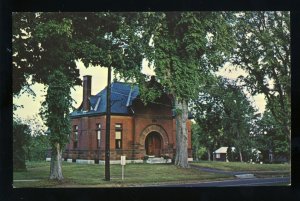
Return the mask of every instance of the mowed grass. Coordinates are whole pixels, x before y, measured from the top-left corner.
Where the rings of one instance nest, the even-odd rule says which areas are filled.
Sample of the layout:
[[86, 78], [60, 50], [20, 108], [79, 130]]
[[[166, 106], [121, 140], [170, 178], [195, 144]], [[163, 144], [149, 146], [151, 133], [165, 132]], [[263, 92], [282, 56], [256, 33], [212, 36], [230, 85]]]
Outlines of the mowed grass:
[[289, 171], [290, 173], [291, 169], [291, 165], [289, 164], [253, 164], [249, 163], [233, 162], [228, 162], [210, 161], [202, 161], [198, 162], [194, 162], [190, 164], [196, 165], [201, 167], [212, 168], [228, 171]]
[[[110, 165], [111, 181], [105, 181], [105, 170], [104, 165], [92, 164], [80, 164], [63, 162], [63, 174], [65, 179], [61, 182], [57, 182], [48, 180], [50, 169], [50, 162], [27, 162], [27, 171], [19, 172], [14, 172], [14, 186], [17, 187], [119, 187], [136, 186], [153, 185], [165, 183], [182, 183], [213, 180], [220, 180], [226, 178], [231, 178], [231, 176], [220, 174], [202, 172], [193, 168], [187, 169], [182, 169], [170, 164], [127, 164], [125, 167], [125, 176], [123, 181], [122, 179], [121, 165]], [[23, 181], [28, 180], [30, 181]]]

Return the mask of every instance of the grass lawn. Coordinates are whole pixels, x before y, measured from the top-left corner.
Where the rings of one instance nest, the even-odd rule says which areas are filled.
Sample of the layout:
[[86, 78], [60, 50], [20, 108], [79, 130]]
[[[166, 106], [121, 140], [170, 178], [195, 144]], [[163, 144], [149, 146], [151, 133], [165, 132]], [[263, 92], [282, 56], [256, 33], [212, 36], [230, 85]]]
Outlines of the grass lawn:
[[104, 165], [92, 164], [80, 164], [63, 162], [63, 168], [64, 182], [59, 183], [48, 180], [50, 169], [50, 162], [27, 162], [27, 171], [19, 172], [14, 172], [13, 178], [14, 178], [13, 186], [17, 187], [120, 187], [133, 186], [154, 185], [160, 183], [180, 183], [201, 181], [216, 180], [233, 177], [227, 175], [203, 172], [195, 169], [181, 169], [169, 164], [127, 164], [125, 167], [125, 179], [121, 181], [121, 165], [110, 165], [111, 181], [104, 181]]
[[291, 165], [289, 164], [253, 164], [249, 163], [233, 162], [229, 162], [209, 161], [201, 161], [199, 162], [195, 162], [191, 163], [191, 164], [203, 167], [221, 169], [221, 170], [230, 171], [290, 171], [291, 169]]
[[191, 164], [207, 168], [213, 168], [222, 170], [227, 171], [241, 171], [250, 172], [254, 173], [257, 177], [263, 177], [284, 176], [289, 176], [291, 172], [291, 165], [289, 164], [253, 164], [249, 163], [233, 162], [229, 162], [209, 161], [201, 161], [199, 162], [195, 162], [191, 163]]

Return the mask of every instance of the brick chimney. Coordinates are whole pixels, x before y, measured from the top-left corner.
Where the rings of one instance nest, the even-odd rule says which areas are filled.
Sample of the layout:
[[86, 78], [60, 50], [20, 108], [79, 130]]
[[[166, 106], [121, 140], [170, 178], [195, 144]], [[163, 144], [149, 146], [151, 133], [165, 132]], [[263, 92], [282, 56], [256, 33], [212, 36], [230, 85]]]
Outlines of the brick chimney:
[[90, 109], [90, 105], [89, 98], [91, 95], [91, 80], [92, 76], [88, 75], [84, 75], [86, 76], [83, 76], [83, 106], [82, 110], [85, 111], [89, 111]]

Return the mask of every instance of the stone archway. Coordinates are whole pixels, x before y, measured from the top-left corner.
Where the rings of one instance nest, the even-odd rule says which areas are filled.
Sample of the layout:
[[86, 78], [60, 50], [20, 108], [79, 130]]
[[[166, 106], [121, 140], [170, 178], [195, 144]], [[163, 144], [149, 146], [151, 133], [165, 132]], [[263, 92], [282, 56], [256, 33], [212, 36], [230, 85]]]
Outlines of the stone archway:
[[166, 148], [169, 142], [167, 133], [166, 132], [161, 126], [153, 124], [154, 125], [150, 125], [143, 130], [140, 136], [140, 146], [141, 144], [144, 148], [145, 147], [145, 143], [147, 135], [153, 132], [155, 132], [161, 135], [162, 141], [162, 147], [160, 148], [164, 149]]

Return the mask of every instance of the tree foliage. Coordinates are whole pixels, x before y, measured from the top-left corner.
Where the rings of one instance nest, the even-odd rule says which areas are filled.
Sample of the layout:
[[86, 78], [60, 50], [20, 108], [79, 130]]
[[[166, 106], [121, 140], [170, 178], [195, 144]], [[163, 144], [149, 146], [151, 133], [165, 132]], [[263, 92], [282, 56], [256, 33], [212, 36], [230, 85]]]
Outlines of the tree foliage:
[[[120, 77], [126, 80], [133, 80], [138, 83], [140, 87], [141, 97], [145, 103], [153, 100], [162, 94], [157, 90], [146, 86], [148, 77], [141, 73], [143, 58], [147, 59], [154, 68], [157, 79], [163, 87], [164, 91], [174, 97], [174, 104], [177, 109], [177, 122], [184, 127], [187, 119], [187, 113], [179, 113], [186, 108], [189, 100], [197, 95], [197, 91], [202, 83], [206, 73], [216, 69], [223, 63], [230, 52], [230, 48], [233, 44], [231, 30], [226, 20], [224, 13], [212, 12], [160, 12], [154, 13], [150, 12], [140, 13], [111, 13], [81, 13], [71, 14], [72, 21], [72, 25], [74, 29], [75, 50], [78, 57], [82, 60], [86, 67], [90, 65], [111, 66]], [[187, 142], [185, 134], [178, 134], [178, 142]], [[177, 150], [177, 155], [187, 148], [187, 143], [184, 148]], [[186, 130], [180, 126], [177, 130]], [[187, 166], [187, 162], [183, 162], [186, 163], [178, 166]], [[183, 161], [187, 160], [187, 154]]]
[[14, 119], [13, 124], [13, 169], [16, 170], [26, 170], [26, 165], [25, 163], [26, 159], [26, 148], [30, 139], [30, 133], [31, 131], [28, 125], [24, 124], [20, 119]]
[[41, 13], [17, 12], [12, 14], [13, 22], [12, 40], [13, 44], [13, 95], [19, 95], [22, 89], [28, 92], [35, 93], [30, 89], [30, 85], [36, 82], [40, 83], [47, 84], [48, 77], [57, 67], [62, 66], [65, 74], [69, 77], [73, 78], [75, 84], [81, 84], [79, 77], [79, 72], [76, 68], [75, 59], [76, 59], [72, 35], [73, 31], [72, 22], [65, 14], [51, 13]]
[[144, 13], [147, 18], [144, 35], [151, 39], [149, 45], [145, 47], [145, 56], [149, 62], [154, 66], [154, 70], [157, 78], [164, 88], [166, 92], [172, 95], [176, 113], [176, 153], [175, 164], [181, 167], [188, 167], [187, 158], [187, 134], [185, 129], [187, 118], [187, 105], [190, 100], [196, 97], [203, 84], [207, 74], [216, 69], [224, 62], [229, 54], [229, 50], [232, 44], [229, 24], [222, 13], [206, 12], [166, 12], [164, 13]]
[[241, 88], [238, 87], [235, 82], [219, 77], [212, 77], [206, 86], [202, 90], [199, 95], [199, 98], [193, 102], [193, 109], [196, 122], [203, 131], [202, 136], [202, 145], [212, 152], [213, 150], [223, 146], [235, 147], [240, 153], [240, 159], [242, 160], [242, 153], [248, 153], [247, 149], [251, 149], [253, 145], [251, 137], [251, 129], [253, 121], [255, 117], [254, 113], [255, 111], [253, 107], [244, 93]]
[[69, 117], [70, 109], [72, 106], [72, 99], [70, 90], [72, 86], [72, 81], [62, 72], [60, 68], [56, 68], [56, 70], [49, 76], [48, 81], [48, 86], [46, 98], [42, 104], [41, 115], [44, 120], [46, 125], [50, 131], [49, 140], [52, 152], [51, 153], [50, 179], [62, 180], [63, 178], [61, 165], [62, 159], [62, 152], [66, 144], [69, 140], [69, 136], [71, 132], [70, 118]]
[[70, 108], [72, 108], [72, 99], [70, 91], [71, 87], [71, 81], [57, 68], [50, 76], [49, 74], [47, 94], [45, 100], [42, 104], [41, 113], [42, 118], [45, 120], [45, 124], [49, 129], [51, 134], [49, 139], [51, 144], [60, 143], [63, 145], [68, 142], [68, 137], [71, 131], [70, 126], [70, 120], [69, 118]]
[[14, 95], [20, 94], [22, 88], [29, 89], [29, 82], [33, 83], [38, 82], [46, 85], [48, 88], [45, 102], [42, 105], [42, 109], [41, 114], [51, 132], [49, 140], [52, 148], [52, 159], [50, 171], [50, 178], [57, 179], [63, 179], [60, 164], [61, 151], [68, 138], [70, 132], [69, 111], [71, 105], [70, 88], [77, 84], [81, 84], [79, 77], [79, 72], [76, 68], [76, 42], [73, 37], [74, 31], [71, 18], [67, 13], [18, 13], [13, 13], [13, 53]]
[[222, 13], [206, 12], [168, 12], [164, 13], [148, 13], [148, 24], [152, 24], [145, 31], [145, 35], [151, 38], [152, 45], [148, 46], [148, 51], [145, 52], [145, 56], [154, 67], [157, 78], [169, 93], [181, 100], [188, 100], [197, 96], [199, 90], [207, 73], [218, 69], [230, 53], [229, 50], [233, 43], [229, 43], [231, 37], [229, 25]]
[[268, 159], [268, 155], [270, 152], [274, 153], [276, 159], [276, 157], [278, 157], [282, 156], [288, 159], [290, 158], [290, 145], [288, 136], [285, 133], [285, 129], [281, 126], [277, 124], [277, 122], [274, 117], [270, 111], [271, 110], [266, 110], [263, 115], [263, 117], [256, 123], [258, 124], [258, 128], [255, 136], [254, 137], [255, 140], [258, 148], [264, 153], [265, 161], [270, 162], [272, 162], [267, 160]]
[[212, 158], [211, 154], [216, 147], [218, 147], [218, 136], [216, 135], [211, 135], [206, 131], [204, 131], [205, 128], [199, 124], [197, 123], [193, 124], [192, 125], [192, 141], [193, 149], [195, 156], [196, 160], [201, 158], [202, 154], [203, 156], [203, 150], [207, 155], [208, 156], [204, 158], [206, 158], [210, 161]]
[[50, 148], [49, 143], [49, 138], [47, 134], [46, 136], [46, 128], [43, 123], [38, 121], [39, 117], [38, 115], [37, 115], [32, 118], [24, 120], [23, 119], [24, 124], [28, 125], [31, 131], [30, 136], [25, 148], [26, 156], [26, 160], [31, 161], [41, 161], [45, 160], [46, 154], [49, 148]]
[[290, 136], [291, 128], [290, 116], [291, 114], [291, 65], [290, 42], [290, 13], [286, 11], [277, 11], [269, 12], [241, 12], [236, 14], [235, 35], [237, 42], [237, 47], [234, 52], [235, 55], [232, 59], [233, 64], [238, 65], [248, 73], [247, 77], [242, 75], [241, 79], [252, 95], [263, 93], [267, 99], [268, 108], [271, 112], [278, 125], [282, 126], [285, 130], [285, 135]]

